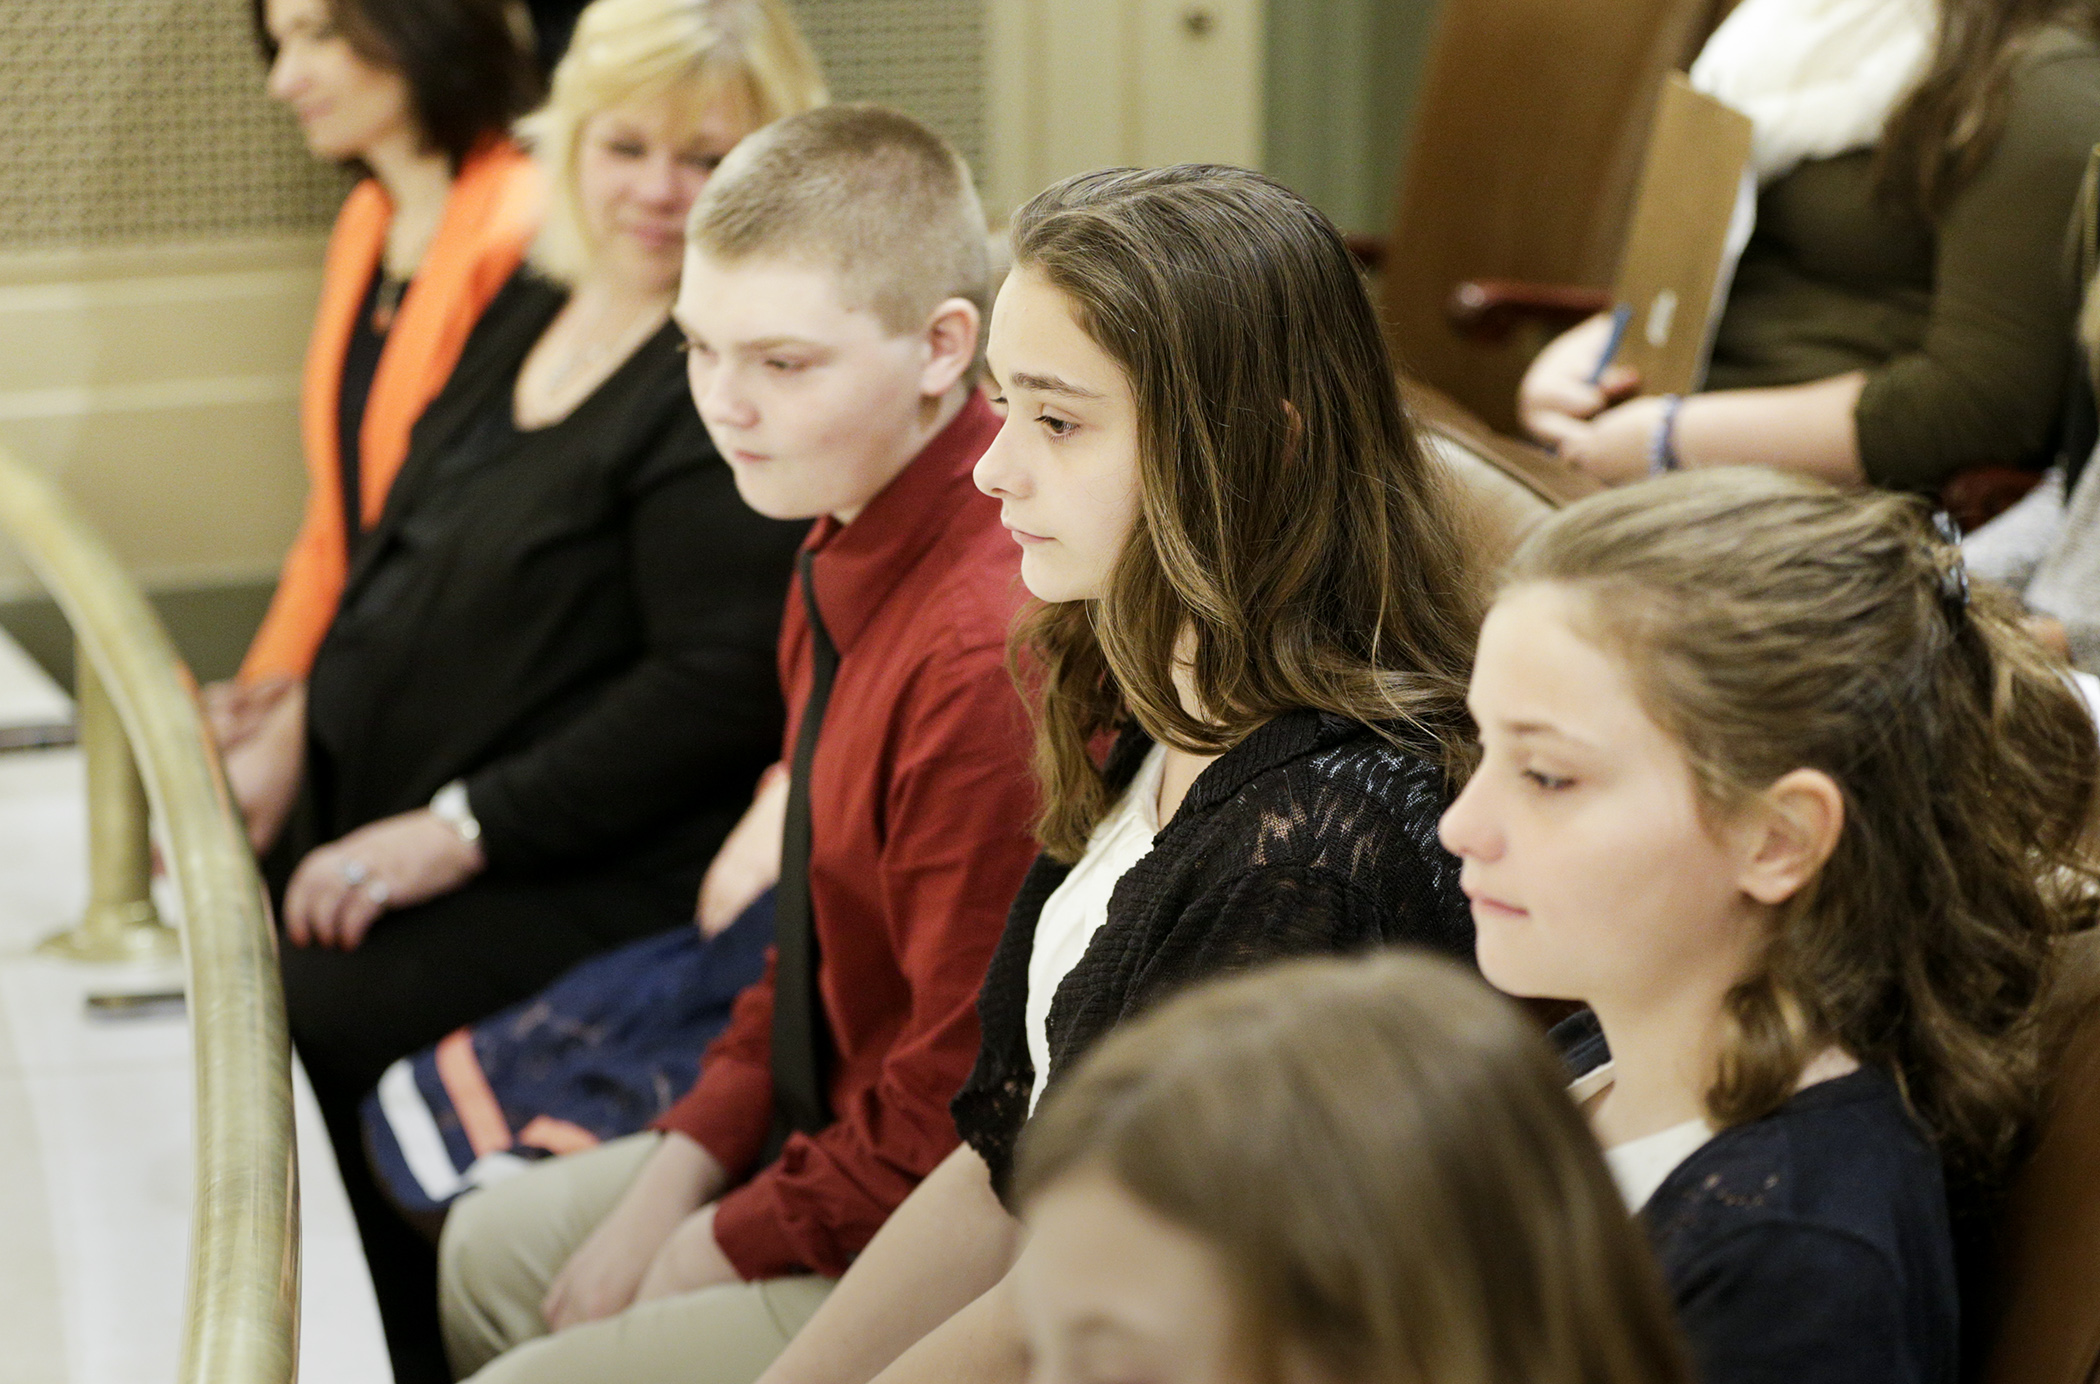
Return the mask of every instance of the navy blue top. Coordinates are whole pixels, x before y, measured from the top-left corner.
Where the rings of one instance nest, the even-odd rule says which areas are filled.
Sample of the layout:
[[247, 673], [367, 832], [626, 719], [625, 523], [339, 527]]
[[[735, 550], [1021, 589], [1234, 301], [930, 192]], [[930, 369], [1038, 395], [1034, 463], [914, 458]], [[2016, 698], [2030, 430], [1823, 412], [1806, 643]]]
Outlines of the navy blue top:
[[[1769, 1116], [1721, 1131], [1671, 1172], [1640, 1213], [1705, 1384], [1951, 1384], [1958, 1378], [1958, 1299], [1954, 1245], [1940, 1159], [1886, 1072], [1864, 1067], [1852, 1074], [1806, 1087]], [[1555, 1029], [1572, 1071], [1586, 1072], [1609, 1057], [1593, 1016], [1584, 1012]]]

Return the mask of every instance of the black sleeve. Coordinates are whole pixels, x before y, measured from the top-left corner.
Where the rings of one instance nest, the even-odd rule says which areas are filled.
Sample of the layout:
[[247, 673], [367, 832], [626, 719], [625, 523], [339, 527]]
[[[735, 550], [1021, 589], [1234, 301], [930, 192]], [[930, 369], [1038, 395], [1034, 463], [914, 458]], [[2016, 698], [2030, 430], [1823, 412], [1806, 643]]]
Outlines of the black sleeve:
[[629, 481], [628, 534], [633, 595], [642, 622], [643, 656], [558, 732], [471, 775], [467, 789], [492, 866], [544, 865], [590, 857], [663, 823], [700, 800], [723, 797], [726, 779], [746, 787], [756, 771], [777, 756], [784, 715], [774, 652], [793, 553], [807, 526], [765, 519], [743, 504], [728, 468], [714, 453], [696, 419], [680, 419], [648, 441]]
[[1236, 973], [1270, 961], [1298, 955], [1354, 952], [1374, 947], [1384, 940], [1374, 902], [1376, 891], [1343, 874], [1299, 862], [1248, 868], [1209, 888], [1195, 898], [1175, 927], [1176, 945], [1161, 954], [1174, 957], [1174, 963], [1153, 968], [1168, 989], [1217, 975]]
[[1456, 885], [1456, 868], [1433, 839], [1423, 840], [1410, 816], [1359, 812], [1350, 830], [1335, 833], [1362, 847], [1362, 853], [1321, 851], [1318, 859], [1246, 865], [1191, 899], [1152, 972], [1167, 987], [1296, 955], [1356, 952], [1389, 945], [1423, 946], [1470, 962], [1473, 954], [1470, 915]]
[[[1471, 960], [1470, 915], [1456, 886], [1457, 866], [1435, 841], [1428, 795], [1410, 795], [1396, 808], [1362, 795], [1318, 784], [1312, 793], [1285, 792], [1233, 807], [1239, 820], [1210, 847], [1218, 869], [1185, 899], [1170, 903], [1151, 928], [1120, 950], [1090, 951], [1066, 982], [1074, 988], [1069, 1010], [1061, 993], [1053, 1017], [1061, 1017], [1048, 1080], [1053, 1086], [1110, 1029], [1191, 984], [1293, 956], [1356, 953], [1387, 945], [1425, 946]], [[1118, 888], [1131, 886], [1135, 871]]]
[[1701, 1384], [1940, 1384], [1927, 1378], [1907, 1328], [1905, 1300], [1892, 1267], [1884, 1255], [1867, 1242], [1828, 1228], [1780, 1222], [1748, 1226], [1714, 1243], [1673, 1282], [1680, 1321], [1692, 1349]]

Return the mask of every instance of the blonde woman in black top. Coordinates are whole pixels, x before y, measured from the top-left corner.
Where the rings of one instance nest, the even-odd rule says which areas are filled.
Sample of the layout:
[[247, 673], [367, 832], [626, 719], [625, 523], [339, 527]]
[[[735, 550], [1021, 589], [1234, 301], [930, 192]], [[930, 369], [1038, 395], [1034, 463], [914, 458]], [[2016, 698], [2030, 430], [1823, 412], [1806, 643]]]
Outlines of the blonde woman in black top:
[[[903, 1205], [765, 1379], [839, 1381], [1018, 1377], [1021, 1359], [1003, 1288], [1019, 1226], [1002, 1204], [1015, 1141], [1035, 1100], [1112, 1027], [1189, 983], [1277, 957], [1413, 942], [1463, 956], [1471, 937], [1452, 861], [1433, 839], [1465, 730], [1460, 698], [1475, 609], [1447, 498], [1402, 411], [1378, 324], [1340, 237], [1318, 212], [1277, 184], [1241, 169], [1184, 167], [1082, 174], [1037, 196], [1014, 221], [1015, 264], [992, 315], [987, 358], [1007, 421], [976, 471], [1022, 550], [1022, 577], [1039, 602], [1016, 631], [1016, 663], [1035, 712], [1043, 853], [1024, 883], [978, 1002], [985, 1032], [977, 1066], [952, 1108], [965, 1143]], [[1115, 737], [1104, 769], [1093, 751]]]
[[783, 715], [773, 649], [799, 526], [764, 519], [747, 508], [694, 410], [669, 309], [679, 281], [685, 215], [716, 163], [752, 128], [823, 99], [818, 71], [781, 0], [600, 0], [585, 14], [548, 106], [526, 125], [552, 197], [535, 256], [491, 300], [447, 385], [422, 415], [378, 522], [356, 542], [345, 588], [307, 679], [301, 795], [267, 870], [282, 901], [284, 983], [291, 1034], [317, 1092], [358, 1217], [401, 1383], [449, 1377], [437, 1339], [434, 1254], [380, 1203], [365, 1168], [356, 1105], [391, 1063], [538, 990], [584, 957], [689, 919], [703, 871], [777, 749]]

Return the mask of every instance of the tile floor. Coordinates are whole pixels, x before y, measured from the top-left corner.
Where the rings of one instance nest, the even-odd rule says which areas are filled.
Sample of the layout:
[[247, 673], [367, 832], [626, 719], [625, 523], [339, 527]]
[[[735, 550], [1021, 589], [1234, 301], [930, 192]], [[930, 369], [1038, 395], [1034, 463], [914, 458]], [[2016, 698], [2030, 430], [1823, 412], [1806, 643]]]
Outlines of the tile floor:
[[[85, 901], [85, 827], [78, 751], [45, 750], [0, 755], [0, 1344], [0, 1384], [150, 1384], [174, 1379], [184, 1303], [191, 1182], [189, 1034], [180, 1013], [112, 1020], [86, 1017], [88, 991], [174, 989], [181, 975], [133, 968], [85, 967], [35, 957], [34, 943], [71, 923]], [[386, 1384], [390, 1376], [371, 1291], [319, 1116], [297, 1072], [303, 1290], [299, 1376], [304, 1384]], [[13, 643], [0, 636], [0, 726], [68, 719], [65, 698]]]

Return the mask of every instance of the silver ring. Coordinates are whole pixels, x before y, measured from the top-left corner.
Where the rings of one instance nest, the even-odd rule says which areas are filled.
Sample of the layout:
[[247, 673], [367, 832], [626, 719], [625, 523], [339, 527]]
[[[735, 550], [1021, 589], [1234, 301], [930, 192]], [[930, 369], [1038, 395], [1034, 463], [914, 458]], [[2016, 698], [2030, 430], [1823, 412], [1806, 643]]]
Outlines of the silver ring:
[[374, 877], [364, 882], [363, 887], [367, 895], [375, 905], [384, 908], [392, 895], [390, 887], [385, 879]]
[[340, 874], [345, 883], [352, 887], [361, 885], [372, 876], [370, 869], [364, 862], [354, 859], [347, 859], [339, 867]]

